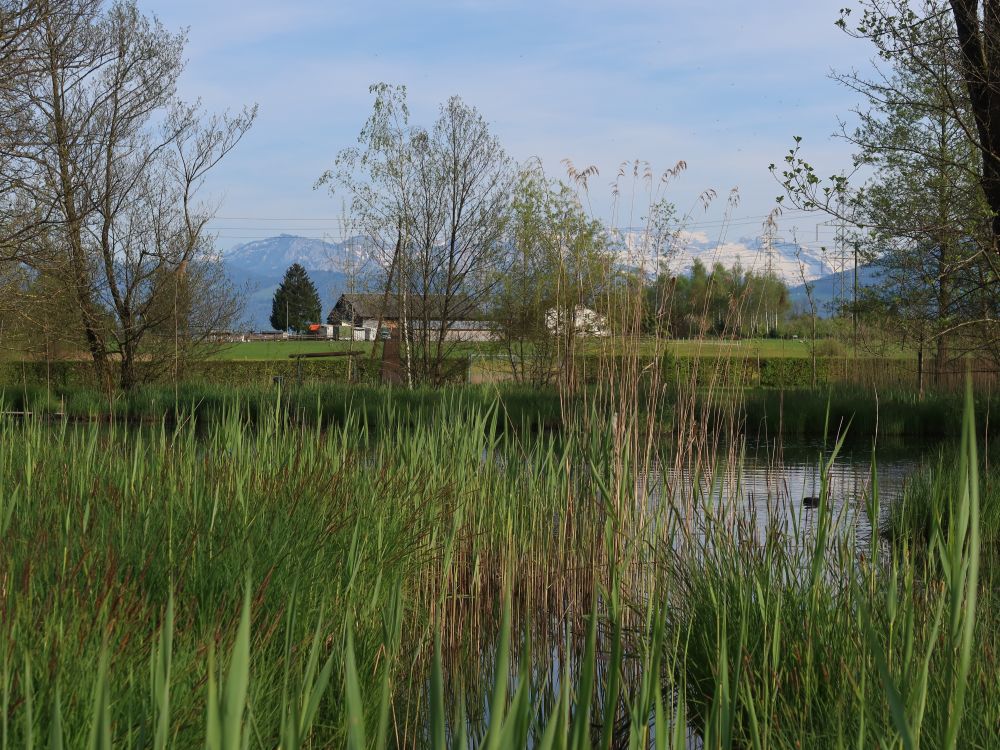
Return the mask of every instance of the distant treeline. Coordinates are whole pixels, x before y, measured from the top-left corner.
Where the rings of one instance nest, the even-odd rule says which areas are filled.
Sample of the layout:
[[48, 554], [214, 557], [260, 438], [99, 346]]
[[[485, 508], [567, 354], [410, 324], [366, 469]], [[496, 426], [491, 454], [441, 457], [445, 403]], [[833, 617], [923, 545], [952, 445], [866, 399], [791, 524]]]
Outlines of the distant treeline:
[[645, 308], [644, 327], [647, 334], [657, 333], [674, 338], [692, 338], [707, 335], [764, 336], [777, 334], [779, 323], [790, 309], [789, 290], [783, 281], [772, 273], [744, 269], [738, 264], [728, 268], [717, 262], [710, 269], [696, 258], [690, 273], [676, 276], [661, 275], [646, 288], [644, 300]]

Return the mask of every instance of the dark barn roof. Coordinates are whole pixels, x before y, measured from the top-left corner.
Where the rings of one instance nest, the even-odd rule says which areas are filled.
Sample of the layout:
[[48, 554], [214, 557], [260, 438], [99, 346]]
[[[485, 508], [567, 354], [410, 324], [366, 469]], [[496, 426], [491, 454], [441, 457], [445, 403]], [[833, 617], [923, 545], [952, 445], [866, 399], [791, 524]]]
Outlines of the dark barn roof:
[[[402, 299], [398, 295], [390, 294], [387, 299], [383, 293], [364, 293], [360, 294], [342, 294], [330, 315], [336, 314], [371, 319], [382, 318], [386, 320], [397, 320], [401, 319]], [[450, 321], [467, 320], [484, 321], [488, 318], [471, 299], [464, 295], [455, 295], [448, 302], [448, 317]], [[445, 295], [427, 295], [426, 302], [429, 319], [440, 319], [444, 307]], [[408, 314], [410, 318], [423, 318], [425, 300], [411, 295], [407, 300]]]

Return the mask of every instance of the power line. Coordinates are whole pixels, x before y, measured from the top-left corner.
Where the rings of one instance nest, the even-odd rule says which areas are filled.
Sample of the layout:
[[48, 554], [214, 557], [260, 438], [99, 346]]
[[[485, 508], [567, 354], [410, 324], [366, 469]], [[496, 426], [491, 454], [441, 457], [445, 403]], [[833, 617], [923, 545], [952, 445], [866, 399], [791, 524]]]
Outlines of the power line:
[[[312, 217], [303, 217], [293, 218], [289, 217], [243, 216], [215, 216], [210, 219], [210, 223], [218, 221], [250, 221], [273, 222], [286, 222], [290, 225], [302, 222], [342, 224], [343, 220], [338, 218]], [[750, 223], [767, 219], [770, 214], [763, 214], [738, 217], [687, 222], [683, 224], [681, 228], [734, 225]], [[796, 211], [782, 214], [778, 220], [797, 219], [816, 214], [808, 211]], [[242, 226], [234, 229], [270, 229], [282, 227], [248, 227]], [[220, 229], [228, 229], [227, 226]], [[317, 232], [320, 228], [315, 228]]]
[[282, 217], [271, 217], [259, 216], [251, 217], [221, 216], [212, 216], [212, 220], [253, 221], [264, 221], [313, 222], [340, 222], [342, 219], [332, 218], [321, 218], [317, 217], [313, 218], [307, 217], [294, 218]]

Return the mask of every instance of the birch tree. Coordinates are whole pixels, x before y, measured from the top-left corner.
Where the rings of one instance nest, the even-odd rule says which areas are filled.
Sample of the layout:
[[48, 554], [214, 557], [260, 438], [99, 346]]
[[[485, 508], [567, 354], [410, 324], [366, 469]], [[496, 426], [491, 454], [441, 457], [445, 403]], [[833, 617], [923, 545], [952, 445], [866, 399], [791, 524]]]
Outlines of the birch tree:
[[321, 176], [319, 184], [349, 191], [353, 211], [374, 257], [383, 271], [383, 310], [388, 309], [391, 297], [401, 312], [400, 330], [409, 384], [420, 381], [439, 386], [451, 377], [452, 355], [458, 343], [454, 323], [480, 313], [497, 281], [497, 269], [510, 260], [504, 242], [515, 175], [514, 165], [480, 113], [454, 96], [441, 106], [436, 122], [430, 129], [410, 125], [405, 87], [378, 84], [370, 88], [375, 97], [372, 113], [359, 135], [359, 146], [341, 151], [334, 168]]

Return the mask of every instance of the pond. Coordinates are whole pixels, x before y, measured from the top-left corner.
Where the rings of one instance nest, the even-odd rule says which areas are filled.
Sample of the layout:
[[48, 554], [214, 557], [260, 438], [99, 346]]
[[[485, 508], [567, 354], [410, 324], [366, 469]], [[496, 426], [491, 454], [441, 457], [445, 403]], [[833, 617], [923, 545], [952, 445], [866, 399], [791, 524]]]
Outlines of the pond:
[[[683, 521], [695, 530], [704, 525], [705, 516], [753, 529], [759, 540], [770, 530], [780, 531], [788, 539], [807, 545], [818, 516], [818, 502], [822, 486], [822, 473], [828, 464], [827, 493], [831, 514], [842, 533], [853, 533], [859, 550], [869, 544], [872, 530], [866, 506], [873, 494], [872, 445], [859, 442], [844, 443], [831, 464], [832, 446], [819, 440], [781, 443], [749, 440], [738, 446], [721, 446], [716, 455], [729, 456], [729, 460], [701, 466], [689, 459], [671, 466], [655, 465], [637, 481], [637, 496], [647, 493], [651, 504], [670, 498]], [[942, 444], [936, 441], [895, 439], [878, 444], [874, 455], [880, 520], [885, 518], [892, 504], [900, 498], [907, 483], [924, 462], [939, 455]]]

